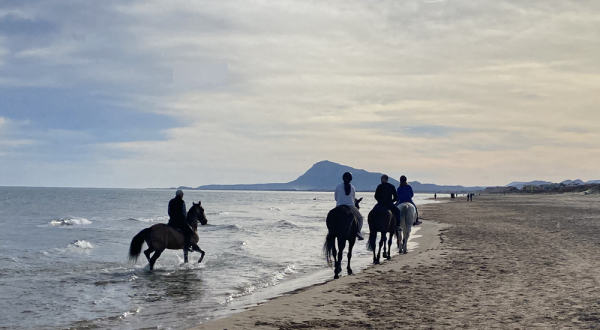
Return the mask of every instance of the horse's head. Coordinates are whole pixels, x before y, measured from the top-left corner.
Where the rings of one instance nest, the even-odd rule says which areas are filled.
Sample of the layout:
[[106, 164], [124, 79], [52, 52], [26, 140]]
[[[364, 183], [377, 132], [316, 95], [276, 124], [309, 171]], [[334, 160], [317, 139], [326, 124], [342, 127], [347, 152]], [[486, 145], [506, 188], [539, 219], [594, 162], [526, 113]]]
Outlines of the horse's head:
[[202, 225], [206, 225], [208, 222], [207, 218], [206, 218], [204, 209], [201, 205], [201, 201], [200, 200], [197, 204], [195, 203], [194, 202], [192, 207], [195, 207], [197, 210], [197, 219], [200, 223]]
[[360, 199], [355, 199], [355, 206], [358, 210], [360, 208], [359, 203], [363, 200], [362, 196]]

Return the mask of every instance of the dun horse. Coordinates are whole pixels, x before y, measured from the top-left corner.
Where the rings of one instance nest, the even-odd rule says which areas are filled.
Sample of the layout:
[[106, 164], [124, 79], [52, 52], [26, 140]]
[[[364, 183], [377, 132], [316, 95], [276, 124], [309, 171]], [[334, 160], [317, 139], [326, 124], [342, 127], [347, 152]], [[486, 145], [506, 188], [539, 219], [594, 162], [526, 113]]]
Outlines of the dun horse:
[[[394, 234], [396, 234], [396, 220], [391, 211], [384, 207], [378, 204], [368, 213], [368, 221], [370, 233], [366, 249], [373, 252], [373, 263], [379, 265], [380, 261], [382, 245], [384, 250], [383, 257], [390, 261], [391, 257], [391, 247]], [[379, 244], [379, 249], [376, 255], [376, 241], [378, 233], [381, 233], [381, 238]], [[389, 234], [387, 249], [385, 243], [388, 232]]]
[[[129, 253], [129, 259], [135, 262], [139, 257], [144, 241], [148, 245], [148, 249], [143, 251], [150, 265], [150, 270], [153, 270], [156, 261], [165, 249], [174, 249], [174, 250], [185, 249], [185, 240], [182, 232], [165, 224], [156, 224], [139, 232], [131, 241]], [[197, 246], [199, 239], [197, 232], [198, 222], [202, 225], [207, 225], [207, 220], [200, 202], [198, 204], [194, 203], [187, 214], [186, 221], [194, 231], [191, 241], [193, 250], [202, 253], [198, 263], [200, 263], [206, 253]], [[188, 251], [184, 250], [184, 262], [188, 263]]]
[[[416, 219], [416, 214], [417, 214], [415, 206], [410, 203], [406, 202], [398, 205], [397, 207], [399, 208], [401, 216], [400, 224], [401, 230], [401, 235], [398, 235], [398, 240], [397, 242], [400, 254], [401, 253], [407, 254], [407, 244], [410, 234], [413, 223]], [[402, 235], [402, 242], [401, 244], [400, 237]]]
[[[323, 252], [326, 257], [328, 265], [332, 267], [332, 256], [334, 263], [334, 279], [338, 279], [342, 270], [341, 263], [343, 256], [343, 251], [348, 240], [349, 244], [349, 250], [347, 256], [348, 260], [347, 269], [348, 275], [352, 275], [353, 272], [350, 266], [352, 254], [352, 250], [356, 240], [356, 236], [358, 232], [358, 221], [347, 206], [338, 206], [330, 211], [327, 216], [326, 221], [328, 232], [323, 248]], [[355, 206], [359, 209], [359, 204], [362, 198], [355, 200]], [[338, 250], [336, 250], [335, 243], [337, 237]]]

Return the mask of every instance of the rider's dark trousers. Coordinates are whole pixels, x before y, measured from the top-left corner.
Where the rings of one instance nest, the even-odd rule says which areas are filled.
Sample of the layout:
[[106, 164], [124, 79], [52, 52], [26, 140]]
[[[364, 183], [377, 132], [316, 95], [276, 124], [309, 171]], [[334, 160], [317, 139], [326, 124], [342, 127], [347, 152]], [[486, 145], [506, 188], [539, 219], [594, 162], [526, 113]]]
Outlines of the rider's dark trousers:
[[182, 232], [184, 236], [185, 242], [186, 247], [188, 247], [192, 244], [190, 242], [193, 234], [193, 230], [191, 228], [187, 223], [183, 222], [179, 222], [174, 224], [174, 227], [180, 229]]

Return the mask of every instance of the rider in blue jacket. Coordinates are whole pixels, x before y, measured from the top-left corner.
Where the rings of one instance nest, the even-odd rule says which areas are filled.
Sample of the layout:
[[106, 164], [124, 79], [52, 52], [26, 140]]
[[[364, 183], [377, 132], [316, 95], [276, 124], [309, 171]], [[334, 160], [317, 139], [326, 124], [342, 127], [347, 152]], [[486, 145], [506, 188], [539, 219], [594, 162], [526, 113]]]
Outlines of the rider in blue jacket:
[[[406, 176], [402, 175], [400, 179], [400, 186], [397, 188], [398, 204], [406, 202], [410, 203], [414, 206], [416, 211], [418, 209], [412, 200], [412, 198], [414, 195], [412, 188], [410, 185], [408, 185]], [[413, 226], [421, 224], [421, 223], [418, 219], [418, 210], [417, 212], [417, 218], [413, 224]]]

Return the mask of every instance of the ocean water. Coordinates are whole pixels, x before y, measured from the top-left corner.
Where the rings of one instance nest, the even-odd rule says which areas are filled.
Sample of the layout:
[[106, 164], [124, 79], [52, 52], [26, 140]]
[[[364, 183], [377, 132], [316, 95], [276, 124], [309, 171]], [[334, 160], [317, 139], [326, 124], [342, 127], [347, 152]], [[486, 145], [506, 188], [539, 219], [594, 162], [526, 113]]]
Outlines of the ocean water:
[[[233, 313], [277, 295], [332, 278], [333, 274], [320, 252], [327, 232], [325, 222], [326, 213], [334, 206], [333, 193], [313, 192], [271, 192], [185, 191], [186, 204], [201, 200], [209, 223], [199, 227], [200, 247], [208, 253], [201, 264], [196, 263], [200, 254], [190, 253], [190, 263], [184, 265], [182, 251], [166, 250], [158, 260], [154, 271], [150, 272], [143, 254], [135, 265], [127, 261], [128, 248], [133, 236], [146, 227], [169, 221], [165, 209], [174, 192], [170, 190], [39, 188], [0, 187], [0, 329], [183, 329]], [[355, 271], [368, 266], [371, 258], [362, 241], [354, 247], [353, 267]], [[374, 204], [373, 193], [358, 193], [356, 197], [365, 197], [361, 210], [365, 217]], [[430, 202], [431, 194], [417, 194], [414, 199], [417, 205]], [[363, 231], [369, 233], [366, 222]]]

